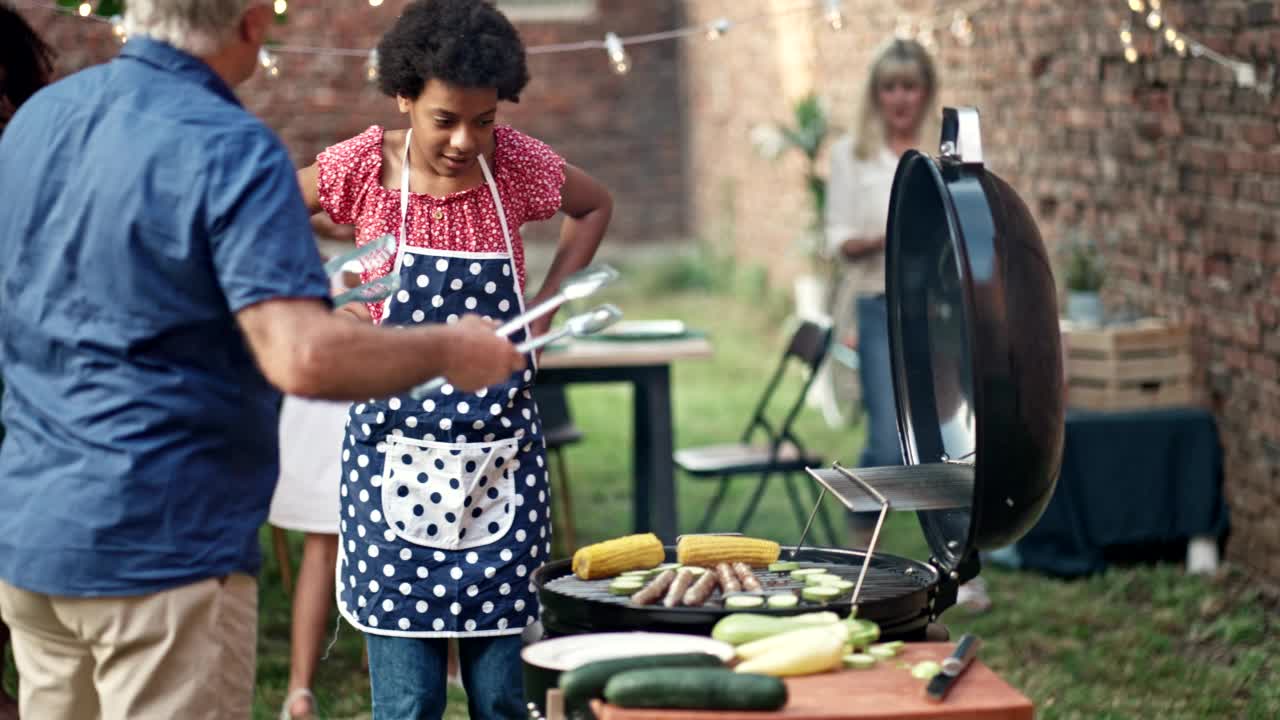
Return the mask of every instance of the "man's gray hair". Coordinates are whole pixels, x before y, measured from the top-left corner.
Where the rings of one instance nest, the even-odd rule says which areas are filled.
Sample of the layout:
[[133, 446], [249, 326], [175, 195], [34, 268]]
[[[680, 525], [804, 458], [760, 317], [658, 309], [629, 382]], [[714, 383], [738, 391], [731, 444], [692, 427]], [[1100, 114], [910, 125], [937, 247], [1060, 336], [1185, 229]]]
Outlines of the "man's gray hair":
[[196, 56], [208, 55], [217, 51], [227, 39], [246, 9], [263, 0], [128, 0], [125, 16], [125, 30], [130, 35], [142, 35], [171, 45]]

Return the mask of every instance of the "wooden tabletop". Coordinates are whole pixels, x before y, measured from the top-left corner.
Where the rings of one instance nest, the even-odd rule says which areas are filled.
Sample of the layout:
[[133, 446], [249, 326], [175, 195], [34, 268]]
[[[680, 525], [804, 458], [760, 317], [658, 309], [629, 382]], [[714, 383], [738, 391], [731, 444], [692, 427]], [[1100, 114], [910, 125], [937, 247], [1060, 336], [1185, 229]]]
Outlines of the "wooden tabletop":
[[923, 693], [926, 682], [914, 678], [901, 664], [933, 659], [940, 662], [955, 648], [952, 643], [912, 643], [897, 657], [868, 670], [853, 670], [787, 679], [789, 702], [782, 710], [770, 713], [687, 711], [625, 710], [596, 702], [594, 710], [599, 720], [770, 720], [774, 719], [807, 720], [1033, 720], [1033, 704], [978, 660], [974, 661], [942, 703], [936, 704], [925, 699]]
[[542, 354], [540, 366], [546, 369], [616, 367], [666, 365], [678, 360], [705, 359], [713, 356], [713, 346], [704, 336], [684, 339], [643, 341], [593, 340], [573, 340], [562, 346], [554, 346]]

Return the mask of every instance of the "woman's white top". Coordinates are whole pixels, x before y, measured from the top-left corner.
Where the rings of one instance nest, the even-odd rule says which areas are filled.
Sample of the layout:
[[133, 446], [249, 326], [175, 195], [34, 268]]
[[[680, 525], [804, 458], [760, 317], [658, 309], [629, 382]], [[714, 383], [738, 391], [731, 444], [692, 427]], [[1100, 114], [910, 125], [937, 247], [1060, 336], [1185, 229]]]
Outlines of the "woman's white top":
[[280, 475], [269, 513], [269, 524], [283, 529], [320, 534], [337, 534], [339, 521], [339, 493], [343, 444], [350, 403], [307, 400], [288, 395], [284, 400], [280, 416]]
[[[885, 236], [890, 196], [899, 158], [887, 147], [882, 147], [874, 157], [864, 161], [854, 155], [854, 139], [846, 134], [834, 143], [831, 151], [825, 224], [828, 249], [840, 258], [839, 246], [851, 238], [865, 239]], [[845, 282], [860, 295], [881, 295], [885, 289], [884, 253], [882, 251], [854, 262], [846, 262]]]

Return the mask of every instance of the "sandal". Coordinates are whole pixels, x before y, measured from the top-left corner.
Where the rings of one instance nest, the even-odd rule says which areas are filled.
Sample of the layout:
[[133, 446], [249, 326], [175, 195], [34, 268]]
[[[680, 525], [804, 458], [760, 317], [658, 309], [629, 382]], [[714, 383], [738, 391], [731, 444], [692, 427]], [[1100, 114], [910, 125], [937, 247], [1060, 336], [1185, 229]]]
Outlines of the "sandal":
[[[283, 702], [280, 716], [280, 720], [303, 720], [303, 718], [316, 718], [315, 709], [317, 705], [316, 699], [311, 690], [304, 688], [299, 688], [290, 692]], [[292, 715], [290, 711], [290, 706], [296, 701], [302, 699], [308, 699], [312, 707], [312, 712], [300, 717]]]

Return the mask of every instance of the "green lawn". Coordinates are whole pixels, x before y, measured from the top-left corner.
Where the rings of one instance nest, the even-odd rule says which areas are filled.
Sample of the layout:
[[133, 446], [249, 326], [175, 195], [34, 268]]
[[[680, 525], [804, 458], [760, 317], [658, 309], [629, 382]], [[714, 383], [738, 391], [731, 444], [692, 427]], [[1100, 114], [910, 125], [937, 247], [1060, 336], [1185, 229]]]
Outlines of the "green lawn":
[[[1119, 569], [1085, 581], [1063, 582], [1028, 574], [985, 570], [995, 603], [992, 613], [974, 619], [955, 609], [943, 617], [955, 634], [970, 629], [985, 638], [982, 659], [1035, 701], [1039, 718], [1276, 718], [1280, 710], [1280, 605], [1258, 593], [1248, 579], [1228, 573], [1215, 580], [1185, 577], [1177, 567]], [[635, 319], [678, 317], [712, 333], [718, 353], [713, 361], [680, 364], [673, 375], [677, 446], [729, 440], [737, 437], [785, 341], [785, 321], [772, 303], [723, 295], [666, 292], [645, 295], [637, 287], [612, 297]], [[630, 392], [626, 387], [575, 387], [571, 392], [573, 412], [588, 439], [568, 452], [580, 538], [588, 542], [628, 532], [630, 514]], [[262, 614], [256, 719], [275, 719], [287, 682], [289, 612], [274, 563], [269, 559], [262, 580]], [[368, 717], [367, 681], [361, 666], [361, 637], [344, 623], [335, 646], [314, 683], [326, 718]], [[799, 422], [803, 437], [828, 459], [855, 462], [862, 438], [859, 430], [829, 430], [815, 412], [806, 411]], [[779, 487], [768, 495], [750, 532], [790, 543], [799, 531]], [[923, 541], [912, 516], [894, 516], [885, 543], [889, 551], [924, 559]], [[680, 484], [681, 529], [690, 530], [712, 489], [681, 479]], [[726, 527], [745, 501], [746, 482], [723, 518]], [[466, 718], [465, 701], [459, 691], [448, 718]]]

